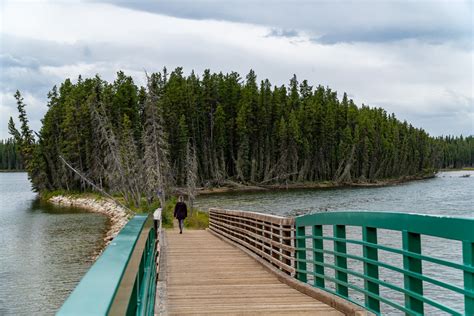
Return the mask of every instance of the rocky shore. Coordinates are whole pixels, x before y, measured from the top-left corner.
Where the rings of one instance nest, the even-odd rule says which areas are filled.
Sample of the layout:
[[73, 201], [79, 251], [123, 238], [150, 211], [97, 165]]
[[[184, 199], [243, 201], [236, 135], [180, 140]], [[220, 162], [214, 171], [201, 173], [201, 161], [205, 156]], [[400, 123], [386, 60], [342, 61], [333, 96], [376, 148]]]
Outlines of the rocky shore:
[[106, 246], [110, 243], [129, 220], [129, 216], [126, 210], [111, 200], [105, 198], [83, 197], [59, 196], [53, 196], [47, 201], [58, 206], [75, 207], [85, 209], [94, 212], [103, 214], [109, 218], [110, 224], [109, 228], [104, 238], [105, 246]]

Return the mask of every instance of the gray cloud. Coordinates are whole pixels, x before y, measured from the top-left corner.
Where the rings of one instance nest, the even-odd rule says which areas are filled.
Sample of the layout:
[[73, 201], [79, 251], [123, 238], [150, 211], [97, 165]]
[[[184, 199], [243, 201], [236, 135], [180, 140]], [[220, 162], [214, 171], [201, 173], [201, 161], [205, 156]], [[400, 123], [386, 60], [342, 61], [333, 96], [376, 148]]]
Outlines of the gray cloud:
[[[286, 84], [294, 72], [300, 80], [307, 79], [313, 85], [322, 84], [342, 93], [346, 90], [357, 103], [381, 106], [398, 117], [435, 135], [473, 133], [472, 123], [474, 116], [472, 93], [472, 45], [460, 45], [470, 33], [463, 27], [467, 14], [459, 9], [467, 5], [458, 2], [444, 10], [444, 4], [425, 8], [426, 17], [420, 14], [421, 4], [394, 2], [382, 5], [362, 1], [358, 10], [353, 3], [302, 2], [245, 2], [232, 0], [223, 3], [210, 1], [190, 2], [123, 3], [119, 5], [80, 4], [73, 8], [65, 6], [61, 9], [74, 26], [95, 10], [101, 10], [95, 19], [90, 18], [82, 27], [80, 33], [64, 24], [59, 27], [49, 21], [41, 21], [42, 32], [34, 38], [28, 36], [34, 27], [23, 33], [1, 33], [0, 60], [0, 139], [7, 136], [6, 123], [9, 115], [16, 115], [13, 93], [18, 88], [24, 93], [33, 127], [36, 131], [41, 126], [40, 120], [46, 110], [46, 95], [53, 85], [62, 83], [66, 77], [74, 79], [81, 73], [84, 77], [98, 75], [109, 81], [113, 80], [117, 70], [123, 70], [134, 78], [138, 84], [144, 84], [144, 69], [150, 72], [182, 66], [187, 73], [194, 69], [199, 75], [206, 68], [224, 72], [237, 71], [243, 76], [253, 67], [260, 79], [269, 78], [274, 85]], [[102, 16], [109, 13], [107, 25], [103, 25]], [[215, 22], [222, 20], [233, 22]]]
[[343, 32], [334, 32], [317, 37], [310, 38], [312, 41], [326, 44], [364, 42], [382, 43], [383, 42], [391, 42], [407, 40], [418, 40], [432, 44], [438, 45], [444, 42], [454, 42], [454, 39], [459, 46], [468, 49], [472, 49], [471, 35], [469, 32], [463, 31], [455, 32], [454, 30], [438, 29], [424, 29], [413, 30], [406, 27], [404, 28], [398, 28], [392, 27], [392, 28], [373, 30], [369, 30], [362, 32], [348, 30]]
[[14, 67], [19, 67], [33, 69], [38, 69], [38, 68], [40, 64], [36, 58], [24, 56], [20, 56], [17, 58], [10, 55], [5, 54], [5, 55], [1, 54], [3, 55], [0, 55], [0, 68], [3, 69]]
[[103, 2], [132, 9], [189, 19], [206, 20], [219, 20], [248, 23], [268, 26], [278, 31], [271, 35], [279, 36], [286, 35], [277, 30], [291, 30], [291, 37], [299, 31], [305, 31], [315, 40], [321, 43], [332, 44], [340, 42], [386, 42], [409, 39], [416, 39], [433, 43], [450, 42], [458, 42], [463, 46], [469, 46], [473, 38], [472, 28], [473, 6], [472, 1], [409, 1], [405, 0], [383, 1], [372, 0], [358, 1], [339, 1], [325, 0], [315, 1], [263, 0], [259, 1], [243, 0], [229, 0], [225, 1], [213, 0], [165, 0], [153, 2], [143, 0], [133, 1], [115, 1], [111, 0], [99, 1], [93, 0], [93, 2]]
[[299, 35], [299, 34], [296, 30], [286, 29], [282, 29], [272, 28], [268, 34], [265, 36], [270, 37], [280, 37], [291, 38], [298, 37]]

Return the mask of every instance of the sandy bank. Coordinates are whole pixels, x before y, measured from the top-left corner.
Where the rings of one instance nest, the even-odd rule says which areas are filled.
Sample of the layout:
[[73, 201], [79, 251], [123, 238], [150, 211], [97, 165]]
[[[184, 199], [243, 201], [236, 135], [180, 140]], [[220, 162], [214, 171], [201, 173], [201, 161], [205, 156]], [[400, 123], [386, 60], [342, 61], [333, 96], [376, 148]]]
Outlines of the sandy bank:
[[85, 209], [92, 212], [103, 214], [109, 218], [110, 225], [104, 238], [105, 246], [107, 246], [125, 225], [128, 221], [129, 217], [127, 211], [122, 207], [110, 200], [105, 198], [81, 197], [59, 196], [55, 196], [47, 200], [51, 203], [58, 206], [75, 207]]

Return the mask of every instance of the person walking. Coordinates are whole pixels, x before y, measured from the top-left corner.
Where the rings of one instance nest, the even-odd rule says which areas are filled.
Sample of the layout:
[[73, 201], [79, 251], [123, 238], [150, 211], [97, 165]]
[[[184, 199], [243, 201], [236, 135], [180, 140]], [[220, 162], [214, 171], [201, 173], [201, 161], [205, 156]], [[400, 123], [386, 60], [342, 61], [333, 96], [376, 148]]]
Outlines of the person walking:
[[183, 196], [179, 196], [178, 201], [175, 207], [174, 213], [174, 217], [178, 220], [179, 224], [180, 233], [181, 235], [183, 230], [184, 224], [184, 220], [187, 216], [187, 205], [185, 204]]

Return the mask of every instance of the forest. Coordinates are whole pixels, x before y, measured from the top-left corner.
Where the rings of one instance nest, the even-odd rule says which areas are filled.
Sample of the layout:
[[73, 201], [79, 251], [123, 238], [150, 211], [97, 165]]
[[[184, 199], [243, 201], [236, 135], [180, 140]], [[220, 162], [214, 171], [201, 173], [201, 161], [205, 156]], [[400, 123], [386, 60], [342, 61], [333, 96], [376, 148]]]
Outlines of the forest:
[[15, 140], [12, 138], [4, 140], [0, 140], [0, 170], [17, 171], [23, 170], [23, 165], [20, 152], [19, 147]]
[[[401, 121], [381, 108], [357, 105], [344, 93], [341, 97], [328, 87], [312, 86], [305, 80], [299, 82], [296, 76], [291, 77], [288, 86], [273, 86], [268, 79], [259, 81], [252, 69], [243, 80], [238, 73], [212, 73], [207, 69], [200, 77], [193, 72], [186, 77], [180, 67], [170, 73], [164, 68], [162, 72], [146, 74], [147, 86], [137, 86], [131, 77], [120, 71], [113, 82], [109, 83], [99, 77], [84, 79], [80, 76], [75, 83], [68, 78], [58, 87], [54, 86], [48, 94], [48, 110], [42, 121], [43, 126], [37, 134], [30, 129], [24, 101], [19, 91], [15, 95], [19, 113], [19, 129], [10, 118], [9, 129], [19, 147], [27, 171], [35, 189], [41, 191], [62, 189], [83, 191], [91, 188], [80, 174], [110, 192], [122, 194], [129, 203], [137, 203], [143, 194], [150, 201], [163, 198], [175, 187], [183, 188], [193, 197], [197, 186], [224, 186], [230, 183], [248, 185], [269, 185], [329, 181], [346, 184], [371, 182], [383, 179], [395, 179], [432, 173], [439, 168], [455, 168], [473, 165], [474, 149], [473, 137], [432, 137], [422, 129]], [[79, 172], [73, 172], [66, 162]]]

